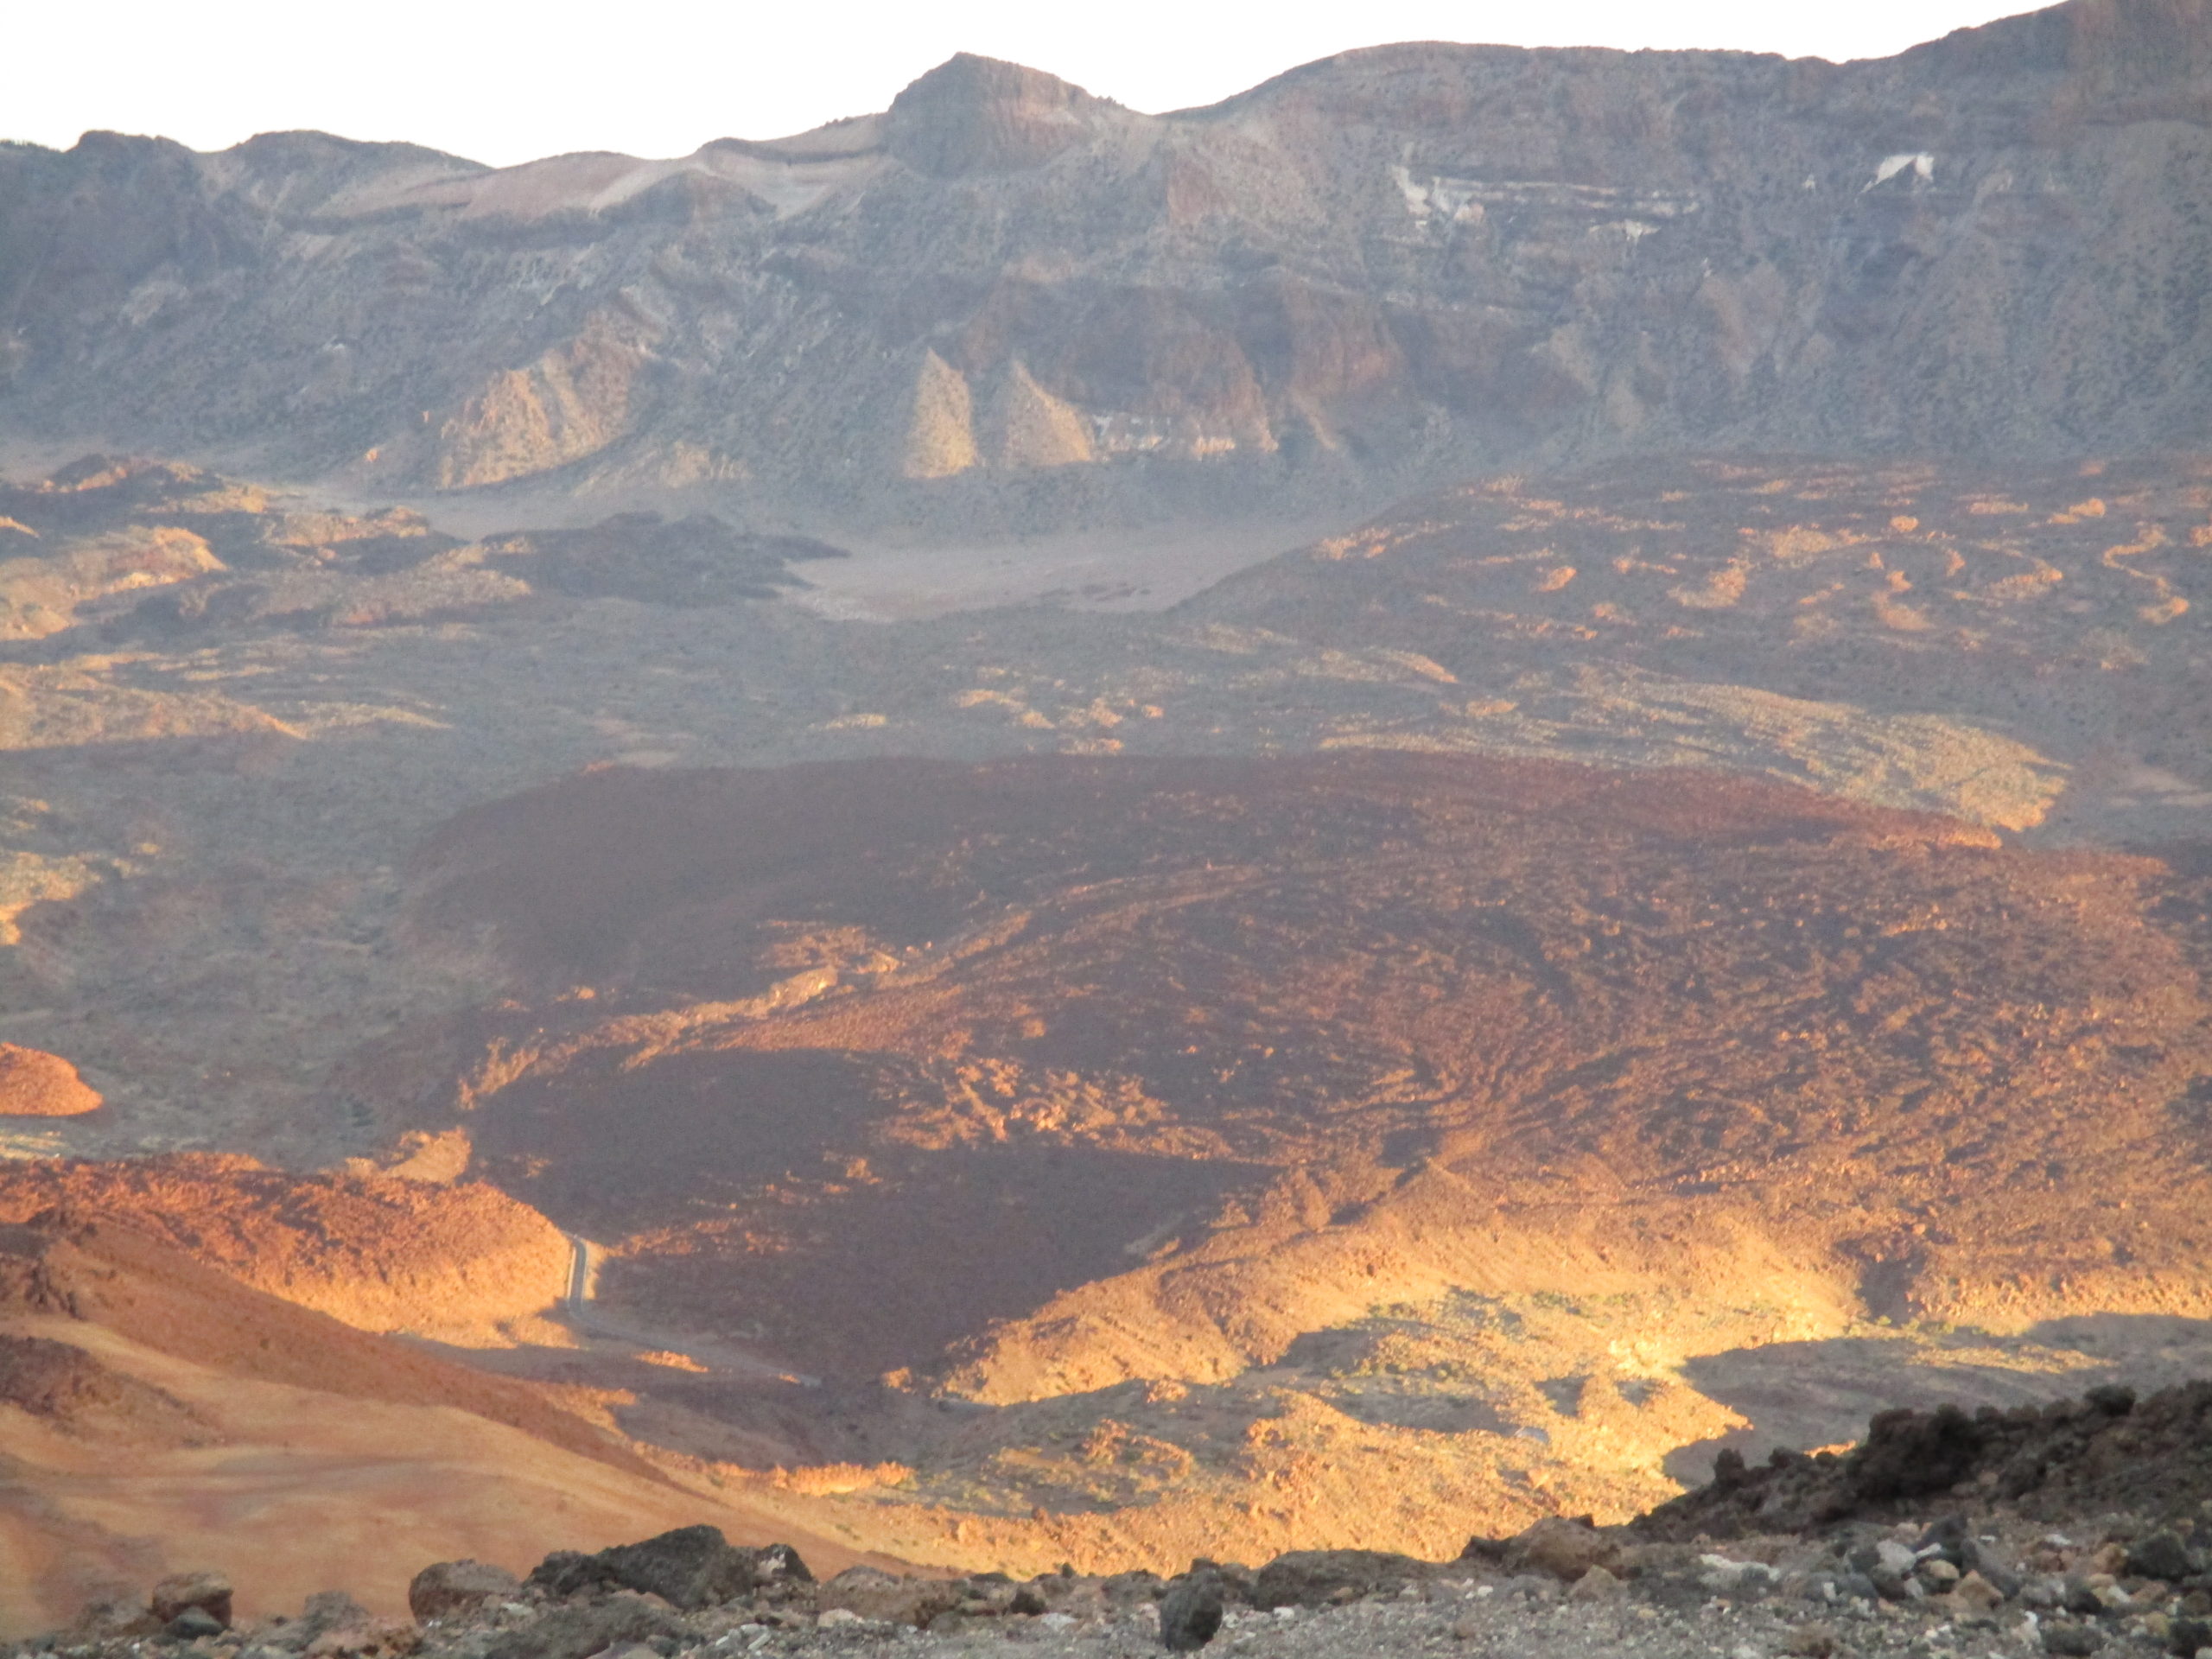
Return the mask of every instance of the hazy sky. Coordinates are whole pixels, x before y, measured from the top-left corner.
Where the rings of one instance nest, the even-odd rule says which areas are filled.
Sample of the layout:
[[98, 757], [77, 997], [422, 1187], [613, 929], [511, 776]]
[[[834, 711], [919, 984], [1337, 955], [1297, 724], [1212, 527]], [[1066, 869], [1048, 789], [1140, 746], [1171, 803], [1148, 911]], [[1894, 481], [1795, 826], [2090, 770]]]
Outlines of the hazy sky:
[[0, 136], [67, 148], [87, 128], [164, 134], [202, 149], [223, 147], [259, 131], [312, 127], [364, 139], [404, 138], [499, 164], [587, 148], [671, 156], [721, 136], [772, 137], [884, 106], [902, 86], [957, 50], [972, 51], [1042, 67], [1137, 109], [1155, 111], [1213, 102], [1287, 68], [1348, 48], [1408, 40], [1670, 48], [1721, 47], [1840, 59], [1885, 55], [1956, 28], [2032, 8], [2019, 0], [623, 0], [583, 8], [569, 0], [113, 0], [99, 6], [48, 3], [9, 7], [9, 84], [0, 106]]

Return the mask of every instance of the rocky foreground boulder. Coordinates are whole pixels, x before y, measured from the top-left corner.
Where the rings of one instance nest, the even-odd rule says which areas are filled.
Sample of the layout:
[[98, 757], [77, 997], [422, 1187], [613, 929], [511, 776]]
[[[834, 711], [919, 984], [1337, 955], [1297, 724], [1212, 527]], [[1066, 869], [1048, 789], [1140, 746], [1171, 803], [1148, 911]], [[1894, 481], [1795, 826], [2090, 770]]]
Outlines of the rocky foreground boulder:
[[471, 1559], [430, 1565], [415, 1576], [409, 1587], [410, 1610], [417, 1620], [425, 1623], [474, 1611], [486, 1604], [509, 1601], [521, 1592], [520, 1581], [506, 1569]]
[[232, 1627], [231, 1584], [212, 1571], [165, 1578], [143, 1607], [93, 1606], [73, 1625], [6, 1650], [88, 1659], [191, 1654], [194, 1659], [652, 1659], [887, 1650], [998, 1651], [1007, 1643], [1108, 1659], [1160, 1649], [1323, 1656], [1468, 1651], [1673, 1659], [1830, 1659], [1840, 1652], [1916, 1659], [2031, 1654], [2212, 1659], [2212, 1382], [2139, 1399], [2126, 1389], [2012, 1414], [1885, 1412], [1848, 1453], [1777, 1454], [1758, 1470], [1724, 1452], [1710, 1484], [1622, 1527], [1551, 1516], [1508, 1540], [1478, 1536], [1448, 1563], [1363, 1550], [1294, 1551], [1258, 1567], [1200, 1559], [1173, 1580], [1144, 1570], [1097, 1577], [1066, 1568], [1023, 1582], [996, 1572], [949, 1578], [856, 1567], [820, 1583], [789, 1546], [735, 1547], [712, 1526], [693, 1526], [591, 1554], [556, 1551], [523, 1579], [474, 1560], [432, 1564], [410, 1586], [411, 1623], [377, 1618], [338, 1591], [311, 1598], [301, 1614]]
[[618, 1588], [658, 1598], [677, 1608], [690, 1611], [730, 1602], [770, 1585], [812, 1582], [812, 1575], [794, 1549], [780, 1544], [753, 1550], [731, 1546], [715, 1527], [699, 1525], [674, 1530], [636, 1544], [613, 1547], [591, 1555], [563, 1551], [550, 1555], [531, 1574], [530, 1583], [562, 1599], [596, 1588]]

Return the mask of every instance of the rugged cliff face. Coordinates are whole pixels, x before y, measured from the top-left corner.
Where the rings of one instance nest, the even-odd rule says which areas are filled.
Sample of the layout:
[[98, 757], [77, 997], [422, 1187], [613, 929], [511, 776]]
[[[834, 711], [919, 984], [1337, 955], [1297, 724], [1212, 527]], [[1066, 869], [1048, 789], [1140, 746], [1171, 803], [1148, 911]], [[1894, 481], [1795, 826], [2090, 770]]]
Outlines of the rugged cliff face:
[[281, 133], [205, 156], [163, 141], [90, 134], [69, 152], [0, 147], [0, 435], [118, 441], [403, 493], [537, 483], [563, 490], [704, 486], [815, 515], [1048, 525], [1179, 509], [1365, 501], [1479, 467], [1712, 443], [1856, 452], [1913, 448], [2004, 454], [2169, 446], [2212, 415], [2212, 346], [2198, 312], [2212, 284], [2212, 12], [2190, 0], [2076, 0], [1872, 62], [1421, 45], [1379, 48], [1314, 63], [1211, 109], [1147, 117], [1019, 67], [957, 57], [906, 89], [890, 111], [771, 143], [723, 140], [671, 162], [577, 154], [497, 171], [419, 149]]

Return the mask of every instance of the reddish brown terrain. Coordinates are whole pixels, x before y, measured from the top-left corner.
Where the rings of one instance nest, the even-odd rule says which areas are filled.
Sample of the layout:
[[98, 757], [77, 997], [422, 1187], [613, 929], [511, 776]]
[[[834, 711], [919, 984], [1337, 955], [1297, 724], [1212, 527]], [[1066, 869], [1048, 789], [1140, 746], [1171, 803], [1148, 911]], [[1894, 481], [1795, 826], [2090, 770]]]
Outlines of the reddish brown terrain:
[[[1695, 456], [1466, 486], [1288, 552], [1185, 604], [1151, 615], [1032, 607], [880, 626], [833, 622], [784, 601], [702, 604], [695, 565], [718, 561], [734, 589], [766, 588], [782, 570], [689, 520], [459, 540], [410, 511], [338, 511], [174, 463], [88, 460], [4, 492], [13, 531], [0, 596], [35, 633], [0, 644], [0, 992], [9, 1041], [68, 1057], [107, 1098], [103, 1112], [16, 1128], [16, 1150], [97, 1156], [214, 1146], [303, 1169], [385, 1152], [410, 1120], [372, 1110], [389, 1085], [361, 1086], [359, 1052], [480, 1002], [487, 967], [473, 950], [404, 954], [392, 934], [409, 852], [454, 811], [600, 762], [712, 765], [870, 755], [1271, 753], [1384, 747], [1749, 772], [1880, 805], [1937, 810], [2045, 842], [2153, 842], [2199, 835], [2212, 795], [2199, 642], [2212, 589], [2212, 486], [2191, 458], [1934, 466]], [[995, 569], [1038, 587], [1031, 555], [981, 546], [896, 580], [922, 584]], [[799, 566], [881, 582], [898, 559]], [[220, 568], [179, 565], [160, 551], [204, 543]]]
[[557, 1230], [534, 1211], [481, 1182], [449, 1186], [401, 1178], [332, 1173], [301, 1175], [269, 1168], [244, 1156], [182, 1154], [152, 1159], [74, 1162], [26, 1160], [0, 1165], [0, 1221], [21, 1224], [52, 1209], [120, 1220], [255, 1287], [368, 1331], [407, 1332], [469, 1345], [511, 1343], [518, 1332], [543, 1340], [541, 1315], [554, 1307], [567, 1290], [571, 1252]]
[[[1549, 763], [1351, 752], [1286, 760], [877, 762], [698, 774], [602, 770], [461, 816], [418, 861], [410, 915], [418, 949], [490, 949], [509, 965], [512, 1007], [487, 1013], [434, 1128], [464, 1127], [480, 1173], [607, 1249], [597, 1307], [632, 1328], [745, 1338], [878, 1418], [804, 1444], [925, 1464], [870, 1501], [968, 1509], [1001, 1551], [1175, 1549], [1205, 1526], [1252, 1548], [1301, 1538], [1438, 1550], [1478, 1515], [1497, 1526], [1562, 1505], [1625, 1512], [1666, 1492], [1669, 1453], [1755, 1421], [1726, 1404], [1739, 1352], [1794, 1341], [1812, 1394], [1824, 1343], [1959, 1328], [1965, 1345], [1910, 1358], [1999, 1394], [2093, 1362], [2051, 1335], [2076, 1315], [2191, 1322], [2212, 1316], [2201, 1098], [2211, 1072], [2200, 887], [2157, 859], [2012, 849], [1986, 830], [1709, 773], [1610, 774]], [[624, 1421], [666, 1440], [745, 1460], [765, 1408], [674, 1370]], [[904, 1427], [918, 1395], [990, 1408], [957, 1446]]]

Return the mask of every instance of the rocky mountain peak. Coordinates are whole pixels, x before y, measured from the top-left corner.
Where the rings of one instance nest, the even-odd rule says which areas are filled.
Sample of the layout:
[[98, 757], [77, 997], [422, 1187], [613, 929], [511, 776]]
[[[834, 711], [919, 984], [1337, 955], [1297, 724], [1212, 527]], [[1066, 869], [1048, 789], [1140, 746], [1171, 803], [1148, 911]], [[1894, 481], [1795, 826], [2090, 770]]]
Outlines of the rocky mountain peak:
[[1118, 107], [1046, 72], [963, 52], [921, 77], [900, 92], [889, 111], [887, 137], [893, 154], [918, 170], [938, 177], [1020, 170], [1040, 165], [1080, 138], [1096, 116]]
[[2112, 86], [2138, 87], [2202, 79], [2212, 73], [2212, 8], [2199, 0], [2072, 0], [2056, 12], [2067, 30], [2068, 65], [2075, 75]]
[[1951, 70], [1976, 73], [2011, 73], [2039, 70], [2059, 73], [2103, 92], [2137, 90], [2202, 79], [2212, 73], [2212, 8], [2197, 0], [2065, 0], [2064, 3], [1969, 29], [1962, 29], [1906, 54]]

